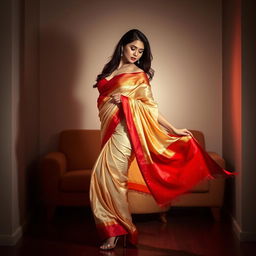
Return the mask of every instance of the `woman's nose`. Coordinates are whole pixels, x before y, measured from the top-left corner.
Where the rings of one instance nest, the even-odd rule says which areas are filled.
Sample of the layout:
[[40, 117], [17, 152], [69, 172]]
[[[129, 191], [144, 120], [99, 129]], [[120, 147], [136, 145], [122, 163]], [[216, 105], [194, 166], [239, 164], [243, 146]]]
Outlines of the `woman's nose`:
[[138, 55], [137, 51], [134, 51], [134, 56], [137, 56]]

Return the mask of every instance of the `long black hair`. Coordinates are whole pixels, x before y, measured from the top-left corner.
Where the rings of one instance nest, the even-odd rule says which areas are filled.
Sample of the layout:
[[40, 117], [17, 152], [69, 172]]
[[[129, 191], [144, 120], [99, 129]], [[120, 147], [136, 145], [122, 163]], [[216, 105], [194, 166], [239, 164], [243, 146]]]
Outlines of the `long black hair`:
[[154, 75], [154, 71], [151, 67], [151, 62], [153, 58], [151, 51], [149, 42], [147, 38], [142, 32], [137, 29], [132, 29], [125, 33], [121, 38], [116, 46], [113, 54], [111, 59], [104, 67], [102, 71], [97, 77], [96, 82], [97, 80], [97, 83], [93, 85], [94, 89], [97, 86], [98, 81], [112, 74], [113, 71], [117, 69], [121, 59], [122, 49], [124, 46], [136, 40], [141, 40], [144, 44], [144, 50], [142, 55], [138, 63], [138, 61], [134, 63], [134, 64], [148, 74], [150, 80], [152, 79]]

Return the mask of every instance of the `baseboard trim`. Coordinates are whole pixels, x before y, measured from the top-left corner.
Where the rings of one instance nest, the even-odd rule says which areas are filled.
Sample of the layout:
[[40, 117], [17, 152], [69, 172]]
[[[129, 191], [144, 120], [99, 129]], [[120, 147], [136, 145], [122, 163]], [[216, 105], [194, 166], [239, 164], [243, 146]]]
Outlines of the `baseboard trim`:
[[232, 226], [234, 231], [236, 235], [239, 240], [239, 241], [244, 242], [255, 242], [256, 240], [256, 233], [254, 232], [246, 232], [242, 231], [240, 226], [238, 222], [236, 220], [232, 215], [230, 215], [232, 220]]
[[4, 235], [0, 234], [0, 246], [14, 246], [19, 240], [22, 236], [23, 232], [22, 232], [23, 230], [21, 226], [20, 226], [10, 235]]
[[30, 223], [31, 219], [31, 212], [28, 212], [26, 217], [21, 225], [10, 235], [6, 235], [0, 234], [0, 246], [15, 246], [19, 240], [20, 240], [23, 235], [27, 230], [28, 228], [28, 224]]
[[232, 222], [232, 226], [233, 230], [235, 233], [236, 237], [240, 240], [240, 234], [242, 233], [240, 225], [238, 223], [234, 217], [230, 214], [230, 215]]

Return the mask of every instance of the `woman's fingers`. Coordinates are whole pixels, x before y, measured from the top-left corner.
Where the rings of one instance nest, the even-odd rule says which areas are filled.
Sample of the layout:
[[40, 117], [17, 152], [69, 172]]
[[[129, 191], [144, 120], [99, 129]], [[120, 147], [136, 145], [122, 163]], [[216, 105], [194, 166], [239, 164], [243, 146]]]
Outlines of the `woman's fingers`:
[[189, 135], [193, 137], [193, 135], [189, 130], [185, 129], [185, 135]]
[[114, 94], [110, 97], [112, 97], [112, 101], [117, 104], [120, 103], [121, 103], [121, 94]]

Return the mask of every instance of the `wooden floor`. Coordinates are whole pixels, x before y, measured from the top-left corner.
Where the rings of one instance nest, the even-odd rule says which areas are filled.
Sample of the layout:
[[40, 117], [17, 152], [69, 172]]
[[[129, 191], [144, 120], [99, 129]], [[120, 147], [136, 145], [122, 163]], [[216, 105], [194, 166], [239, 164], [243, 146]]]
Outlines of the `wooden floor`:
[[46, 255], [65, 256], [70, 255], [74, 256], [107, 255], [116, 256], [120, 255], [131, 256], [252, 256], [256, 255], [256, 243], [239, 243], [235, 235], [232, 230], [229, 218], [224, 213], [220, 222], [215, 222], [209, 209], [205, 208], [172, 208], [168, 214], [168, 223], [164, 224], [159, 221], [158, 216], [154, 214], [146, 215], [134, 215], [134, 222], [138, 228], [139, 232], [139, 242], [137, 247], [128, 244], [126, 249], [122, 248], [121, 242], [114, 251], [106, 252], [101, 252], [98, 248], [99, 244], [92, 215], [88, 208], [67, 208], [63, 207], [58, 209], [52, 222], [48, 223], [40, 217], [35, 218], [28, 228], [26, 233], [15, 247], [0, 247], [0, 255], [3, 256], [31, 256], [29, 255], [37, 256]]

